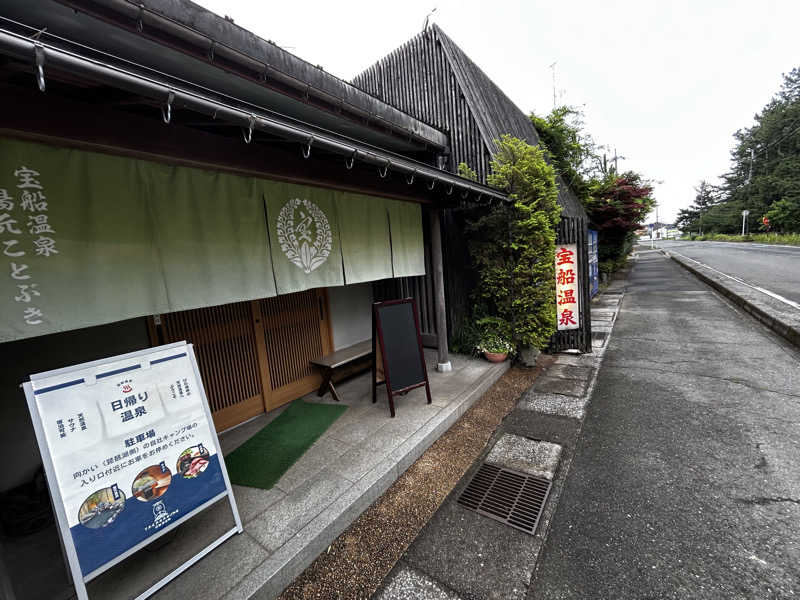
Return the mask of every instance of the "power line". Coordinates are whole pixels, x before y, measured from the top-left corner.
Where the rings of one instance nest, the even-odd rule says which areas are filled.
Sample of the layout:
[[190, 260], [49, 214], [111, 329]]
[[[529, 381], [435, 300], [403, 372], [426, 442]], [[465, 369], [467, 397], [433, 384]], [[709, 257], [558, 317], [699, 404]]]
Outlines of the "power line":
[[[771, 147], [780, 143], [795, 133], [800, 132], [800, 127], [797, 128], [780, 138], [768, 144], [756, 153], [752, 146], [750, 149], [750, 162], [748, 175], [745, 184], [749, 184], [751, 182], [753, 173], [755, 157], [766, 153]], [[800, 117], [796, 118], [790, 127], [800, 123]]]
[[[800, 127], [797, 128], [785, 135], [781, 138], [768, 144], [763, 148], [756, 153], [752, 154], [754, 152], [751, 148], [751, 162], [754, 157], [760, 155], [764, 153], [770, 148], [775, 145], [780, 143], [795, 133], [800, 132]], [[800, 122], [800, 116], [791, 124], [794, 125]]]
[[[778, 144], [786, 139], [795, 133], [800, 132], [800, 127], [798, 127], [791, 132], [786, 135], [782, 138], [781, 139], [774, 142], [765, 147], [764, 152], [772, 146]], [[795, 123], [800, 122], [800, 117], [799, 119], [795, 121]]]

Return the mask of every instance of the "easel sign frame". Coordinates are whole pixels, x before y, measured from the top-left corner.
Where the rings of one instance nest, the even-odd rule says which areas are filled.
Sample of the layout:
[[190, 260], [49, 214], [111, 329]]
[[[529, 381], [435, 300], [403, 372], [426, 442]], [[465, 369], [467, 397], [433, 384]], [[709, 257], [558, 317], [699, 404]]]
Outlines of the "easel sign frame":
[[[377, 402], [377, 385], [385, 384], [387, 392], [391, 417], [395, 417], [394, 395], [404, 394], [413, 389], [424, 386], [426, 391], [428, 405], [432, 402], [429, 382], [422, 343], [417, 307], [415, 299], [409, 298], [373, 303], [372, 322], [372, 338], [373, 350], [372, 373], [372, 404]], [[420, 360], [422, 380], [395, 390], [392, 384], [389, 365], [391, 358], [387, 353], [385, 334], [380, 312], [384, 308], [403, 304], [409, 304], [413, 315], [418, 354]], [[379, 376], [383, 378], [379, 382]]]
[[[137, 596], [135, 600], [145, 600], [235, 534], [244, 532], [223, 457], [192, 345], [183, 341], [33, 375], [23, 386], [41, 455], [62, 544], [78, 600], [89, 600], [86, 584], [140, 550], [219, 501], [227, 497], [235, 523], [233, 527]], [[64, 463], [72, 457], [59, 448], [60, 438], [80, 438], [81, 426], [94, 425], [83, 429], [96, 436], [100, 429], [105, 437], [101, 441], [123, 439], [128, 433], [120, 433], [127, 419], [108, 421], [108, 414], [114, 417], [123, 414], [124, 410], [117, 408], [117, 402], [124, 401], [123, 408], [138, 406], [132, 395], [128, 401], [122, 399], [128, 387], [122, 386], [119, 396], [103, 397], [103, 406], [92, 411], [92, 386], [102, 383], [106, 392], [109, 383], [120, 380], [124, 383], [129, 375], [131, 383], [139, 376], [150, 385], [159, 385], [159, 389], [149, 388], [149, 403], [142, 400], [142, 392], [137, 393], [138, 404], [144, 408], [138, 416], [146, 417], [141, 421], [149, 431], [157, 432], [160, 425], [171, 427], [170, 422], [184, 417], [170, 417], [170, 411], [162, 409], [164, 393], [175, 395], [170, 398], [170, 406], [178, 405], [185, 408], [180, 415], [192, 415], [203, 423], [195, 421], [196, 431], [213, 444], [214, 455], [202, 443], [188, 448], [192, 467], [185, 473], [177, 467], [175, 476], [171, 476], [164, 489], [158, 487], [161, 483], [156, 472], [152, 487], [143, 486], [143, 496], [137, 496], [138, 491], [133, 491], [130, 497], [116, 489], [122, 500], [122, 508], [110, 517], [103, 517], [92, 531], [101, 531], [127, 510], [129, 501], [132, 510], [151, 510], [153, 515], [153, 533], [140, 540], [141, 533], [126, 547], [123, 534], [113, 538], [119, 551], [101, 564], [97, 564], [86, 574], [82, 568], [73, 530], [82, 531], [83, 521], [71, 527], [62, 487], [66, 475], [77, 479], [81, 472], [63, 474], [64, 464], [58, 467], [54, 452], [60, 457], [57, 462]], [[216, 472], [217, 464], [222, 483], [214, 476], [214, 482], [185, 514], [172, 514], [165, 508], [166, 502], [151, 502], [167, 492], [174, 479], [182, 480], [188, 474], [199, 482], [205, 473], [190, 470], [203, 468]], [[58, 430], [54, 429], [51, 406], [46, 423], [40, 410], [52, 392], [58, 392], [58, 407], [70, 418], [57, 420]], [[76, 406], [85, 406], [89, 409], [84, 421], [77, 425], [70, 409]], [[88, 524], [97, 515], [96, 507], [83, 511], [90, 498], [81, 507]], [[186, 436], [169, 440], [182, 440], [169, 451], [173, 454], [191, 442]], [[136, 477], [134, 488], [139, 481], [149, 482], [151, 466]], [[182, 378], [169, 386], [164, 386], [162, 379], [168, 380], [178, 372]], [[161, 460], [166, 450], [154, 451], [153, 460]], [[133, 467], [133, 471], [149, 463], [144, 460]], [[78, 451], [84, 453], [94, 446], [90, 445]], [[165, 439], [163, 448], [174, 446]], [[139, 435], [129, 438], [136, 445]], [[87, 488], [87, 492], [104, 483]], [[195, 461], [195, 451], [201, 460]], [[162, 471], [167, 461], [161, 461]], [[187, 376], [193, 374], [194, 382]], [[113, 403], [111, 409], [104, 406]], [[191, 387], [198, 393], [192, 394]]]

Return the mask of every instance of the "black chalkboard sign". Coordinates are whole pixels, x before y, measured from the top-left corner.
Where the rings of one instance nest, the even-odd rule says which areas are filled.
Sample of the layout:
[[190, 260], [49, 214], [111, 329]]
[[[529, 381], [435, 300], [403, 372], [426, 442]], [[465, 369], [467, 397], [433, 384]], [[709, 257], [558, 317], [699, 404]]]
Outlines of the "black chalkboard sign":
[[416, 304], [413, 298], [373, 303], [373, 371], [372, 384], [373, 404], [377, 399], [377, 385], [386, 384], [391, 416], [395, 417], [394, 395], [404, 393], [417, 387], [426, 386], [427, 400], [431, 404], [431, 396], [422, 346]]

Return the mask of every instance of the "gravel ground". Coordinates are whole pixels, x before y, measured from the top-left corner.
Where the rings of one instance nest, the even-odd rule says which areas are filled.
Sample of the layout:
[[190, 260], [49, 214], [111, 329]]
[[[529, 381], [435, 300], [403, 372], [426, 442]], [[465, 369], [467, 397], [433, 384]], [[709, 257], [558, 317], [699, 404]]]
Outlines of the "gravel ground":
[[372, 595], [400, 557], [473, 462], [477, 459], [496, 428], [552, 358], [543, 355], [536, 370], [514, 367], [505, 374], [371, 506], [283, 592], [279, 600], [338, 599], [367, 599]]

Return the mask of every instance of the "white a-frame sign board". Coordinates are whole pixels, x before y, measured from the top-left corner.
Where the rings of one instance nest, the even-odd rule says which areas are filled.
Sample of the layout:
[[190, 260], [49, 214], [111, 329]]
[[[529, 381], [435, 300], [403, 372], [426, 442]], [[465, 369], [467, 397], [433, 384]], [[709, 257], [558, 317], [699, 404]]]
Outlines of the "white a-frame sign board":
[[23, 385], [41, 454], [64, 548], [79, 600], [88, 600], [86, 583], [216, 502], [227, 497], [236, 525], [184, 564], [140, 594], [139, 599], [145, 599], [233, 535], [243, 530], [191, 344], [180, 342], [31, 376]]

